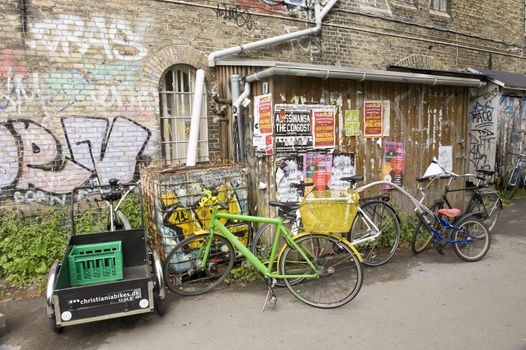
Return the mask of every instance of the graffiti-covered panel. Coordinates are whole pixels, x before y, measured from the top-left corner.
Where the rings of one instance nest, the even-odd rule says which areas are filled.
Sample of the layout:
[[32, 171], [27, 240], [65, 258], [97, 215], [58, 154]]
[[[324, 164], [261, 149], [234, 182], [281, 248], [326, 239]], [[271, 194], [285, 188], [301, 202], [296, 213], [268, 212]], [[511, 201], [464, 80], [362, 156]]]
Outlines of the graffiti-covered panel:
[[[247, 170], [242, 166], [238, 166], [216, 166], [198, 167], [194, 169], [176, 168], [168, 168], [164, 169], [153, 167], [144, 169], [141, 173], [141, 185], [144, 194], [145, 212], [150, 232], [156, 241], [155, 244], [160, 247], [162, 252], [168, 253], [175, 244], [197, 231], [209, 229], [212, 207], [217, 207], [219, 211], [235, 214], [249, 215], [248, 198]], [[249, 224], [221, 219], [220, 221], [246, 245], [248, 242]]]
[[494, 170], [497, 144], [498, 116], [498, 99], [499, 91], [496, 85], [491, 84], [480, 90], [477, 96], [471, 102], [469, 108], [468, 131], [469, 173], [476, 173], [476, 169]]

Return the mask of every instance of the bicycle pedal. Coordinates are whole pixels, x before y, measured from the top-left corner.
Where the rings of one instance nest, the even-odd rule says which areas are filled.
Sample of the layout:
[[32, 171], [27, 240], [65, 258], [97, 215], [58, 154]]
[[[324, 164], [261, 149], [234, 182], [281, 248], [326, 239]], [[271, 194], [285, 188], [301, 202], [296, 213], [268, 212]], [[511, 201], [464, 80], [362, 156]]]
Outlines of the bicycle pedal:
[[440, 244], [433, 244], [433, 246], [438, 253], [438, 254], [442, 255], [446, 254], [444, 252], [444, 247], [445, 249], [444, 245]]

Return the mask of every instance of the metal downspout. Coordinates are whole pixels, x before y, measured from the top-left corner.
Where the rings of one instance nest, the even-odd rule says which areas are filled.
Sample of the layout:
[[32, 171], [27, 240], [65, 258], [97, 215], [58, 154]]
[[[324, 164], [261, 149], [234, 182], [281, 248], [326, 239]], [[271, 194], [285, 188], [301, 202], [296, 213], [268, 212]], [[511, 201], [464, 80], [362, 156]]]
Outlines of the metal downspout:
[[239, 109], [240, 104], [243, 100], [236, 105], [237, 101], [240, 96], [240, 76], [236, 74], [230, 75], [231, 89], [231, 98], [233, 102], [233, 109], [232, 113], [233, 117], [232, 124], [232, 130], [234, 149], [234, 158], [236, 162], [244, 161], [244, 146], [243, 142], [244, 137], [243, 126], [243, 115], [242, 110]]
[[265, 39], [250, 43], [213, 52], [208, 55], [208, 63], [209, 67], [215, 67], [215, 60], [218, 58], [224, 57], [269, 45], [281, 43], [293, 39], [317, 33], [322, 29], [322, 20], [338, 0], [331, 0], [326, 4], [322, 10], [318, 0], [316, 0], [315, 7], [315, 19], [316, 25], [314, 27], [299, 31]]
[[[237, 121], [239, 136], [243, 135], [242, 126], [240, 123], [241, 105], [248, 96], [250, 96], [250, 84], [246, 81], [244, 90], [242, 94], [236, 99], [233, 103], [233, 122]], [[243, 139], [240, 138], [239, 143], [241, 144], [235, 148], [239, 147], [240, 150], [243, 150], [243, 152], [236, 156], [236, 161], [240, 160], [244, 161], [244, 150]]]

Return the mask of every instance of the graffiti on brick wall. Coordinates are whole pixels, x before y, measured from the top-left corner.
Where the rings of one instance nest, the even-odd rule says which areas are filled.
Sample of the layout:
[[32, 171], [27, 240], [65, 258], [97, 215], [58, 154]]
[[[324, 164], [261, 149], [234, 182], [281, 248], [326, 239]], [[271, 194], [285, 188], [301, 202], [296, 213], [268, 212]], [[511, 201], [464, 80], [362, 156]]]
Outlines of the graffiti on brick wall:
[[[310, 55], [312, 60], [314, 55], [319, 55], [321, 52], [321, 47], [320, 38], [316, 36], [307, 36], [298, 38], [289, 41], [293, 51], [300, 50], [305, 53]], [[286, 26], [283, 30], [287, 33], [291, 33], [301, 30], [294, 26]]]
[[388, 16], [392, 16], [392, 13], [389, 1], [385, 0], [356, 0], [361, 10], [367, 12], [371, 12], [383, 14]]
[[141, 83], [144, 77], [144, 69], [138, 65], [105, 64], [101, 61], [97, 63], [84, 63], [82, 68], [75, 68], [42, 73], [38, 72], [30, 72], [27, 65], [16, 51], [5, 50], [0, 53], [0, 113], [22, 113], [26, 104], [34, 104], [45, 113], [51, 113], [63, 110], [75, 103], [84, 103], [92, 107], [103, 107], [134, 111], [155, 110], [158, 104], [158, 94], [156, 90]]
[[231, 21], [235, 23], [238, 27], [245, 27], [250, 30], [253, 28], [254, 22], [251, 16], [249, 11], [238, 6], [229, 6], [224, 3], [221, 7], [218, 3], [216, 10], [215, 8], [216, 17], [227, 21]]
[[[117, 16], [109, 18], [94, 15], [86, 22], [79, 16], [63, 14], [54, 19], [49, 19], [35, 23], [30, 27], [31, 39], [26, 42], [31, 48], [35, 49], [42, 44], [51, 54], [60, 54], [60, 50], [65, 56], [79, 56], [83, 57], [89, 54], [93, 57], [103, 56], [107, 60], [137, 61], [146, 58], [148, 51], [142, 42], [146, 26], [134, 26], [124, 18]], [[104, 51], [103, 55], [97, 54]]]
[[469, 162], [470, 172], [475, 173], [477, 169], [494, 170], [495, 162], [497, 123], [497, 115], [495, 106], [498, 90], [495, 85], [482, 91], [470, 105], [469, 120]]
[[[34, 121], [21, 119], [0, 123], [0, 142], [3, 146], [0, 150], [0, 191], [11, 193], [16, 202], [28, 202], [35, 201], [52, 204], [65, 204], [67, 196], [74, 187], [89, 183], [108, 183], [110, 178], [117, 178], [123, 183], [130, 182], [136, 179], [138, 163], [148, 158], [144, 153], [152, 132], [140, 124], [124, 117], [116, 117], [112, 119], [93, 117], [63, 117], [61, 120], [63, 135], [57, 135], [49, 129]], [[64, 142], [58, 141], [60, 137]]]

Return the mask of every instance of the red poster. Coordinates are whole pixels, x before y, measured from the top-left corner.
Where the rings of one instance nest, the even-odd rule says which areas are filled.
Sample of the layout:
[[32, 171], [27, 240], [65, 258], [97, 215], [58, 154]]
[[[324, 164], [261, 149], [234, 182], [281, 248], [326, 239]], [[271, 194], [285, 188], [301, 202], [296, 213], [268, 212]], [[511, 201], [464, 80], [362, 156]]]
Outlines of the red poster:
[[313, 143], [314, 148], [335, 148], [335, 109], [327, 109], [325, 110], [312, 110], [312, 116]]
[[380, 101], [364, 101], [364, 137], [382, 137], [383, 106], [383, 101], [379, 100]]
[[260, 133], [264, 135], [272, 134], [273, 130], [272, 123], [272, 95], [265, 95], [260, 98], [259, 104], [259, 121]]

